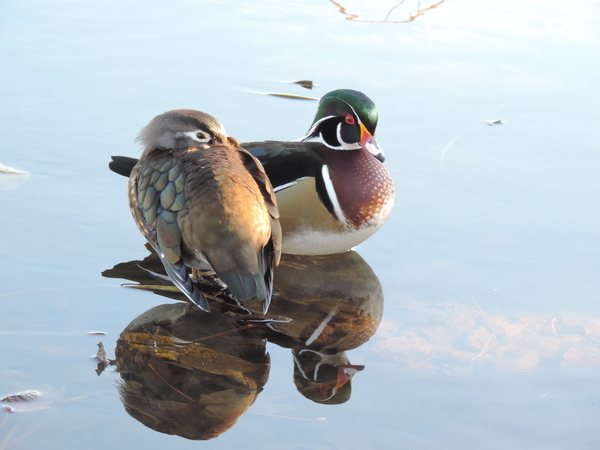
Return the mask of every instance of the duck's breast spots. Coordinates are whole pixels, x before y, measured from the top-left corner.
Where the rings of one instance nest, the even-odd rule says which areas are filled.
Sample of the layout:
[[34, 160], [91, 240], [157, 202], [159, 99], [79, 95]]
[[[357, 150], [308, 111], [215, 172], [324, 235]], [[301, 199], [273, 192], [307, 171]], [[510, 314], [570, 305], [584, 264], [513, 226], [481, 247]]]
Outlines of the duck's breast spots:
[[[329, 167], [330, 177], [340, 205], [348, 221], [356, 228], [370, 225], [374, 220], [379, 221], [379, 216], [386, 211], [394, 196], [394, 189], [391, 176], [383, 164], [367, 152], [360, 150], [352, 150], [348, 151], [327, 149], [323, 154], [324, 160]], [[385, 215], [389, 214], [389, 210]]]

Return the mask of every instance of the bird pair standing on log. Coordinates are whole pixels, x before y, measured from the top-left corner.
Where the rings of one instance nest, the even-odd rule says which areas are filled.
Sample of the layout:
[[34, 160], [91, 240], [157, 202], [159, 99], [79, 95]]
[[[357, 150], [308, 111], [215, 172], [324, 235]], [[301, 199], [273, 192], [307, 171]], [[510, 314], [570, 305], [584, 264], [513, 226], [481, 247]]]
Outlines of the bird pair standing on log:
[[138, 228], [156, 250], [171, 281], [197, 306], [208, 312], [209, 304], [188, 275], [188, 267], [214, 271], [238, 300], [256, 299], [262, 301], [264, 313], [268, 308], [272, 293], [273, 269], [278, 263], [281, 253], [319, 255], [345, 252], [365, 240], [381, 227], [391, 212], [394, 200], [394, 189], [391, 176], [383, 164], [384, 156], [374, 137], [378, 118], [375, 104], [364, 93], [345, 89], [330, 92], [321, 99], [313, 122], [306, 136], [299, 141], [269, 141], [242, 143], [227, 135], [222, 125], [210, 115], [195, 110], [173, 110], [155, 117], [141, 132], [138, 138], [145, 146], [141, 158], [113, 157], [110, 167], [113, 171], [129, 177], [129, 204]]

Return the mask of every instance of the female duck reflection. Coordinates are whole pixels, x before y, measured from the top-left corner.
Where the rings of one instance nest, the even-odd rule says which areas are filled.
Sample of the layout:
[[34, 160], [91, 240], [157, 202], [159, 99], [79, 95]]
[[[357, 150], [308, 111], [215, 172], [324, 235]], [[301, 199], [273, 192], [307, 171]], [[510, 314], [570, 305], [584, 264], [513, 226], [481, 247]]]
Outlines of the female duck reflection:
[[[211, 439], [229, 429], [252, 404], [268, 379], [270, 363], [266, 347], [267, 341], [292, 350], [295, 385], [304, 396], [318, 403], [337, 404], [348, 401], [351, 394], [351, 377], [365, 366], [351, 365], [345, 352], [364, 344], [377, 330], [383, 310], [383, 296], [380, 283], [368, 264], [355, 252], [322, 256], [283, 255], [280, 265], [275, 269], [274, 298], [267, 315], [239, 315], [239, 306], [228, 303], [228, 297], [215, 286], [199, 286], [209, 299], [214, 299], [209, 314], [181, 303], [160, 305], [147, 311], [132, 321], [121, 334], [116, 347], [116, 366], [123, 380], [119, 391], [128, 413], [147, 426], [163, 433], [180, 435], [189, 439]], [[162, 266], [156, 255], [152, 254], [144, 260], [120, 264], [102, 274], [107, 277], [127, 279], [141, 283], [143, 287], [170, 298], [183, 299], [183, 295], [167, 286], [157, 286], [169, 282], [140, 267], [158, 272]]]

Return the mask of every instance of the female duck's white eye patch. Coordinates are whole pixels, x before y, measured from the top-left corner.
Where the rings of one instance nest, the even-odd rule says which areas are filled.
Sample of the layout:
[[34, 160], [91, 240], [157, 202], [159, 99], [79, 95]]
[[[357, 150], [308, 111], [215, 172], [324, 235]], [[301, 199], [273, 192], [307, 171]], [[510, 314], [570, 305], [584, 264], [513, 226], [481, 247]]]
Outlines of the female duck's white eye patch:
[[207, 143], [211, 140], [211, 136], [206, 132], [201, 130], [196, 130], [192, 131], [184, 132], [184, 134], [193, 140], [202, 143]]

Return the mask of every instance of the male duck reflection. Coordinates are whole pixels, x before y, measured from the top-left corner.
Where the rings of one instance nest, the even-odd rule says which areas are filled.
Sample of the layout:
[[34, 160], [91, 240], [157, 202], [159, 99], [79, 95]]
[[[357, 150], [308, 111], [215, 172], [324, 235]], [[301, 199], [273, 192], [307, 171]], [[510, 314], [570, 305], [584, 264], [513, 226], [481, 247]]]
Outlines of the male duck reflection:
[[[283, 255], [281, 265], [275, 269], [274, 294], [277, 298], [266, 317], [275, 318], [281, 316], [293, 319], [286, 322], [272, 322], [265, 336], [269, 341], [282, 347], [291, 349], [294, 362], [294, 382], [299, 392], [307, 398], [317, 403], [328, 404], [340, 404], [349, 400], [352, 388], [351, 379], [359, 371], [363, 370], [364, 366], [351, 364], [345, 352], [362, 346], [377, 331], [383, 312], [383, 293], [379, 280], [368, 264], [354, 250], [342, 254], [318, 256]], [[253, 317], [241, 318], [240, 323], [251, 322]]]
[[[388, 218], [394, 202], [394, 187], [390, 174], [383, 164], [384, 156], [374, 137], [378, 119], [376, 105], [364, 94], [354, 90], [341, 89], [327, 93], [320, 101], [314, 120], [306, 136], [297, 142], [264, 141], [240, 144], [261, 162], [275, 190], [283, 234], [282, 252], [290, 254], [319, 255], [345, 252], [364, 241], [378, 230]], [[115, 156], [109, 167], [117, 173], [128, 176], [137, 159]], [[321, 142], [307, 142], [320, 137]]]
[[173, 110], [155, 117], [140, 133], [139, 139], [144, 145], [143, 154], [131, 172], [129, 183], [129, 201], [132, 214], [139, 229], [156, 250], [170, 279], [191, 301], [205, 311], [209, 311], [209, 303], [188, 276], [187, 266], [203, 270], [213, 270], [238, 300], [255, 298], [263, 302], [263, 311], [267, 310], [271, 298], [273, 266], [279, 262], [281, 235], [275, 196], [261, 164], [234, 139], [227, 136], [221, 124], [210, 115], [195, 110]]
[[[123, 380], [119, 390], [128, 412], [139, 421], [160, 432], [180, 435], [190, 439], [210, 439], [229, 429], [256, 399], [267, 381], [270, 364], [265, 348], [266, 341], [291, 349], [294, 361], [294, 383], [301, 394], [314, 402], [324, 404], [339, 404], [349, 401], [351, 394], [352, 376], [365, 367], [349, 363], [346, 352], [362, 345], [376, 332], [382, 316], [383, 295], [380, 283], [368, 264], [355, 252], [313, 257], [305, 256], [283, 255], [281, 263], [275, 270], [274, 293], [278, 298], [266, 316], [242, 316], [222, 313], [232, 306], [218, 302], [208, 315], [194, 309], [187, 311], [184, 304], [167, 304], [154, 307], [134, 319], [121, 334], [115, 351], [117, 369]], [[122, 263], [103, 273], [105, 277], [124, 278], [145, 284], [145, 288], [169, 297], [183, 299], [182, 294], [152, 282], [165, 283], [166, 279], [158, 277], [152, 271], [162, 269], [157, 256], [153, 253], [142, 261]], [[210, 295], [206, 285], [201, 285], [206, 295]]]

